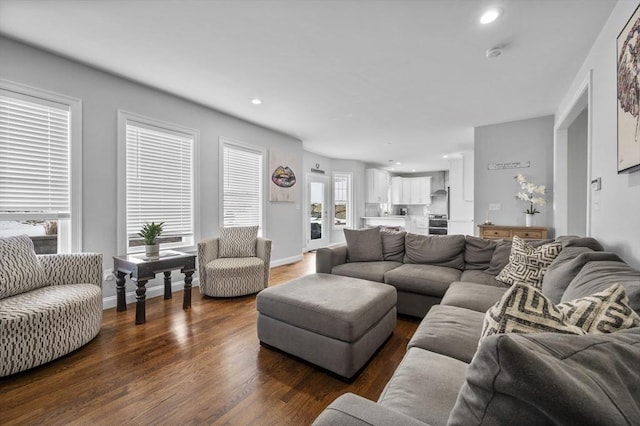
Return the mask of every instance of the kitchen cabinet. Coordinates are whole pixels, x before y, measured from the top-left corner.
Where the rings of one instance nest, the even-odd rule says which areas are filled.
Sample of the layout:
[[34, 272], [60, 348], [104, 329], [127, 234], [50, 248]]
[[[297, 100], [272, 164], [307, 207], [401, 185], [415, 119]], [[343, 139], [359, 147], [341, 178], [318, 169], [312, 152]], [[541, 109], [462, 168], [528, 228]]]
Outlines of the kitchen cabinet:
[[390, 176], [386, 171], [378, 169], [367, 169], [366, 172], [366, 203], [372, 203], [385, 204], [389, 203], [389, 198]]
[[418, 177], [414, 178], [394, 177], [392, 179], [391, 191], [392, 193], [392, 204], [403, 205], [427, 205], [431, 204], [431, 177]]

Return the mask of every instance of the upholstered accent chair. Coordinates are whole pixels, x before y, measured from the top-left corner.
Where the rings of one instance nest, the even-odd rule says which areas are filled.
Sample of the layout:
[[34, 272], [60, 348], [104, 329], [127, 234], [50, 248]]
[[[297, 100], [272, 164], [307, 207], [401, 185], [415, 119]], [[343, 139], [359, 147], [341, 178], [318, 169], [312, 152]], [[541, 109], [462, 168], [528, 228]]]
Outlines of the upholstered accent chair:
[[257, 293], [268, 286], [272, 240], [264, 238], [257, 237], [258, 226], [236, 227], [222, 228], [220, 236], [198, 242], [198, 263], [201, 294], [213, 297], [234, 297]]

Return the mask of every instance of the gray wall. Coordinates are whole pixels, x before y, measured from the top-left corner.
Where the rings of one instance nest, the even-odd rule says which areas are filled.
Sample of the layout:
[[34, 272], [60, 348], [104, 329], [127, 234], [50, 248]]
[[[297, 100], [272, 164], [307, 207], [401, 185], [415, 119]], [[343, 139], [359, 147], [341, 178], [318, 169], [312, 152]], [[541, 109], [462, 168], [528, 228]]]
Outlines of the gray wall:
[[588, 111], [585, 109], [574, 121], [569, 127], [567, 131], [568, 140], [567, 141], [567, 175], [568, 179], [567, 192], [567, 202], [568, 216], [570, 219], [567, 223], [567, 234], [574, 235], [586, 235], [587, 229], [587, 192], [589, 189], [587, 167], [587, 149]]
[[[553, 228], [553, 134], [554, 116], [536, 118], [485, 126], [475, 128], [474, 207], [474, 223], [481, 224], [486, 220], [489, 204], [500, 204], [500, 210], [490, 212], [491, 221], [497, 225], [513, 225], [524, 226], [525, 222], [523, 211], [528, 207], [527, 203], [515, 197], [520, 188], [514, 178], [519, 173], [524, 174], [529, 181], [539, 185], [546, 185], [548, 192], [546, 196], [547, 205], [538, 208], [542, 213], [536, 214], [534, 225]], [[523, 162], [530, 161], [530, 167], [498, 170], [488, 170], [488, 165], [498, 163]], [[550, 229], [552, 236], [554, 230]]]
[[640, 172], [617, 174], [617, 82], [616, 75], [617, 65], [616, 38], [631, 16], [638, 5], [639, 1], [619, 1], [616, 5], [560, 104], [556, 113], [557, 122], [562, 122], [568, 115], [583, 89], [585, 81], [590, 81], [591, 91], [589, 108], [592, 120], [590, 124], [591, 144], [590, 179], [602, 178], [602, 190], [591, 192], [590, 219], [590, 235], [602, 242], [606, 249], [614, 251], [636, 268], [640, 268], [640, 227], [637, 222], [640, 215]]
[[[83, 188], [82, 193], [83, 251], [103, 253], [105, 270], [112, 267], [112, 256], [116, 255], [116, 189], [117, 110], [120, 109], [200, 130], [200, 190], [199, 196], [200, 234], [196, 240], [219, 234], [219, 186], [218, 177], [219, 137], [223, 136], [272, 149], [294, 153], [302, 165], [302, 145], [299, 140], [238, 119], [171, 95], [63, 58], [6, 38], [0, 38], [0, 74], [4, 79], [78, 98], [83, 101]], [[276, 264], [299, 259], [302, 253], [301, 216], [294, 203], [268, 203], [266, 214], [267, 237], [273, 239], [272, 259]], [[104, 295], [108, 298], [115, 294], [114, 281], [107, 281], [104, 286]], [[303, 196], [301, 184], [297, 189], [299, 201]]]

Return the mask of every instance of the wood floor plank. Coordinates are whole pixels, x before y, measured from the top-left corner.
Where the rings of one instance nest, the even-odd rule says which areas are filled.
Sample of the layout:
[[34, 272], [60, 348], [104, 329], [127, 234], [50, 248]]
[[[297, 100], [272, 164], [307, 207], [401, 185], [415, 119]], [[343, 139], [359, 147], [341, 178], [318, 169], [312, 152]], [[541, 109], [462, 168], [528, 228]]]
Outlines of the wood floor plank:
[[[407, 343], [419, 323], [416, 319], [399, 317], [394, 333], [353, 383], [347, 383], [314, 366], [275, 350], [260, 346], [256, 333], [255, 295], [228, 299], [202, 298], [194, 288], [191, 310], [182, 310], [182, 292], [176, 292], [172, 299], [155, 298], [147, 300], [147, 323], [134, 326], [135, 307], [132, 303], [125, 312], [116, 312], [115, 308], [104, 311], [102, 331], [93, 341], [73, 353], [40, 367], [0, 379], [0, 425], [46, 424], [51, 425], [176, 424], [285, 425], [309, 424], [333, 399], [346, 392], [353, 392], [373, 400], [377, 398], [405, 353]], [[307, 253], [302, 261], [271, 269], [270, 287], [315, 271], [315, 254]]]

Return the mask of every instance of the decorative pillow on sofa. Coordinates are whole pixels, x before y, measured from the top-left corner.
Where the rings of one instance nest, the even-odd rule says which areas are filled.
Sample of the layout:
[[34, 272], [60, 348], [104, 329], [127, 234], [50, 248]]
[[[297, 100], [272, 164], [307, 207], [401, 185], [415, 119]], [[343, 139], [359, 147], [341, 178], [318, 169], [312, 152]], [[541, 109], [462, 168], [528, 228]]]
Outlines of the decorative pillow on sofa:
[[42, 287], [47, 285], [45, 272], [38, 259], [35, 253], [32, 240], [27, 235], [15, 236], [17, 237], [0, 238], [0, 299], [19, 294]]
[[404, 263], [424, 264], [454, 268], [460, 270], [465, 270], [464, 257], [465, 235], [421, 235], [408, 233], [405, 237], [405, 252]]
[[252, 257], [256, 257], [256, 245], [258, 226], [248, 226], [246, 227], [230, 227], [222, 228], [219, 243], [219, 257], [224, 258], [231, 258]]
[[629, 307], [624, 287], [616, 283], [604, 291], [589, 296], [556, 305], [542, 294], [540, 290], [524, 284], [514, 284], [497, 303], [486, 312], [480, 341], [490, 335], [508, 333], [558, 332], [567, 334], [608, 333], [640, 326], [640, 316]]
[[499, 281], [512, 285], [517, 283], [528, 284], [540, 289], [545, 272], [549, 266], [562, 250], [562, 244], [559, 242], [552, 242], [536, 247], [517, 236], [514, 236], [508, 265], [500, 272], [496, 278]]
[[405, 238], [406, 232], [402, 231], [393, 231], [385, 228], [381, 228], [381, 236], [383, 256], [383, 260], [388, 261], [395, 261], [402, 262], [404, 257], [405, 249]]
[[383, 261], [383, 253], [381, 232], [379, 228], [370, 228], [368, 229], [344, 229], [344, 233], [347, 245], [348, 260], [351, 262]]

